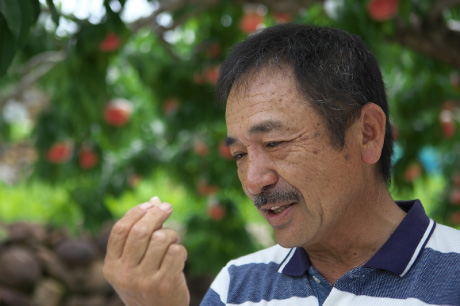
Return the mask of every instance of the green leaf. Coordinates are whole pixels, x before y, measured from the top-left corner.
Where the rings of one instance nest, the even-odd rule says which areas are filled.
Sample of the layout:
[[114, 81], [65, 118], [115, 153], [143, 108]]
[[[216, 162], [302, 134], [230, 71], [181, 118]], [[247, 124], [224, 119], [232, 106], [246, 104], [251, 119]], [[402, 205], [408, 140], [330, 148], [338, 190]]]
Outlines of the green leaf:
[[16, 44], [18, 46], [22, 45], [26, 38], [32, 26], [36, 21], [38, 17], [40, 12], [40, 8], [38, 0], [23, 0], [19, 1], [15, 0], [0, 0], [0, 12], [6, 20], [6, 24], [15, 38]]
[[31, 27], [36, 21], [40, 12], [40, 8], [38, 0], [0, 0], [0, 57], [0, 76], [2, 76], [6, 71], [11, 62], [18, 47], [20, 47], [26, 39]]
[[22, 18], [21, 13], [22, 7], [21, 9], [22, 3], [27, 1], [7, 0], [0, 0], [0, 12], [5, 19], [6, 25], [17, 40], [21, 35], [21, 31], [22, 25], [21, 27]]
[[8, 26], [4, 17], [0, 13], [0, 77], [3, 76], [12, 60], [14, 55], [15, 45], [15, 39]]
[[[29, 0], [27, 1], [23, 0], [21, 1], [17, 1], [20, 5], [20, 13], [21, 21], [20, 32], [17, 38], [17, 43], [18, 47], [21, 46], [26, 39], [30, 31], [30, 29], [35, 23], [38, 17], [40, 12], [39, 5], [37, 0]], [[38, 9], [36, 8], [38, 4]], [[9, 1], [15, 1], [11, 0]]]
[[57, 26], [59, 26], [59, 22], [60, 18], [59, 14], [52, 0], [46, 0], [46, 2], [50, 10], [52, 19], [56, 25]]

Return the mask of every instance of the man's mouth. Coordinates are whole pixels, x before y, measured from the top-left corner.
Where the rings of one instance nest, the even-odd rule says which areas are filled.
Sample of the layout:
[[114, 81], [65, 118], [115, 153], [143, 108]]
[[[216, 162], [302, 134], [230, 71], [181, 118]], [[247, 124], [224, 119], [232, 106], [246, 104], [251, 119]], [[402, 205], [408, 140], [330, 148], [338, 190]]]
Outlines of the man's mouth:
[[292, 203], [290, 204], [279, 206], [274, 206], [268, 209], [262, 209], [268, 213], [275, 214], [275, 215], [279, 214], [294, 204], [296, 203]]

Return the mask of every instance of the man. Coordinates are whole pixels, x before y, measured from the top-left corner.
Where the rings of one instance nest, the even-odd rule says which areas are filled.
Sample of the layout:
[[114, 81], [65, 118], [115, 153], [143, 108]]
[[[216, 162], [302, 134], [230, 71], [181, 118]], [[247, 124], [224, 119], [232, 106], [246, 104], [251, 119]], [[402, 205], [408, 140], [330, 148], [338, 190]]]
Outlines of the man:
[[[243, 189], [272, 228], [278, 245], [232, 261], [221, 271], [203, 300], [204, 305], [460, 305], [460, 232], [434, 222], [427, 217], [419, 201], [394, 202], [388, 190], [393, 142], [383, 81], [376, 59], [359, 38], [340, 30], [322, 27], [286, 24], [272, 27], [252, 36], [235, 47], [222, 66], [217, 90], [218, 96], [226, 100], [227, 143], [235, 159]], [[186, 254], [174, 231], [161, 227], [172, 211], [171, 205], [155, 199], [132, 209], [115, 226], [110, 238], [104, 273], [127, 305], [188, 305], [189, 295], [182, 270]]]

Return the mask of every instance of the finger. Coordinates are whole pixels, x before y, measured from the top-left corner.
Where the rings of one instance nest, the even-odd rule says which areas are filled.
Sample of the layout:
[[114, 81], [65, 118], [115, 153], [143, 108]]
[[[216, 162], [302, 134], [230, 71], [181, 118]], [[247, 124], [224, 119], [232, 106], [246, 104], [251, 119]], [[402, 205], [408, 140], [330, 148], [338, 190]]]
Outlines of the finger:
[[158, 295], [167, 297], [184, 298], [188, 294], [187, 283], [183, 272], [186, 255], [185, 249], [182, 245], [176, 244], [172, 244], [168, 249], [167, 253], [159, 271], [152, 275], [153, 279], [160, 280], [156, 288]]
[[153, 196], [155, 197], [150, 198], [149, 203], [150, 203], [154, 206], [159, 206], [161, 205], [161, 201], [159, 197], [157, 196]]
[[160, 265], [159, 272], [166, 281], [169, 276], [172, 279], [183, 271], [187, 257], [187, 252], [184, 246], [177, 244], [171, 244], [168, 249]]
[[124, 217], [119, 220], [113, 227], [108, 241], [107, 248], [106, 258], [110, 260], [113, 259], [117, 259], [121, 257], [123, 253], [124, 246], [129, 233], [133, 225], [137, 222], [146, 214], [147, 210], [152, 205], [149, 203], [144, 203], [135, 207], [134, 207], [127, 212]]
[[160, 206], [151, 208], [140, 220], [133, 225], [126, 240], [122, 255], [127, 264], [131, 266], [137, 265], [143, 257], [148, 247], [152, 235], [154, 231], [162, 227], [163, 224], [172, 212], [172, 206], [168, 203], [162, 203]]
[[177, 243], [179, 240], [179, 236], [176, 231], [169, 228], [157, 229], [153, 234], [151, 238], [147, 249], [139, 265], [140, 269], [147, 271], [157, 271], [170, 245]]

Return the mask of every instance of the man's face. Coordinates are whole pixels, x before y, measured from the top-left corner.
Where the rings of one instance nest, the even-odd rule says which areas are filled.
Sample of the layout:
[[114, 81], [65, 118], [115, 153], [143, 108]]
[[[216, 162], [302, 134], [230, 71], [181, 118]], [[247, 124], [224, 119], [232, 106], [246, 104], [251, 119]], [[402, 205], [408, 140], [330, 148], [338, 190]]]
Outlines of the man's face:
[[284, 247], [302, 246], [307, 247], [323, 241], [346, 223], [349, 212], [347, 206], [359, 197], [359, 188], [363, 186], [358, 142], [347, 133], [347, 145], [340, 152], [331, 146], [324, 122], [299, 94], [291, 71], [287, 70], [264, 70], [251, 79], [248, 88], [235, 89], [231, 91], [227, 102], [226, 119], [228, 134], [227, 142], [236, 161], [238, 169], [238, 175], [245, 193], [256, 205], [260, 213], [273, 228], [277, 242]]

